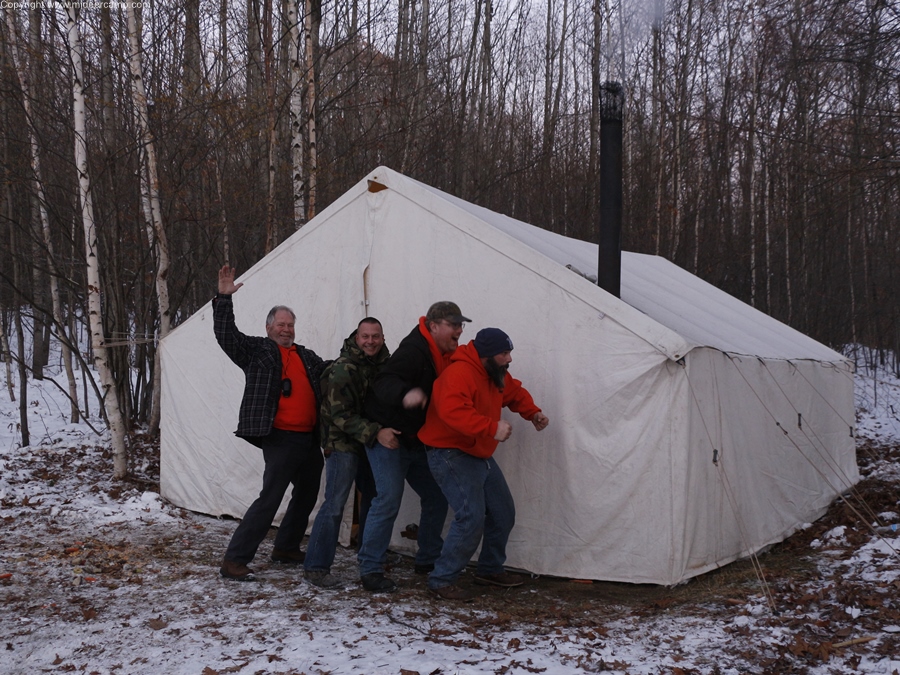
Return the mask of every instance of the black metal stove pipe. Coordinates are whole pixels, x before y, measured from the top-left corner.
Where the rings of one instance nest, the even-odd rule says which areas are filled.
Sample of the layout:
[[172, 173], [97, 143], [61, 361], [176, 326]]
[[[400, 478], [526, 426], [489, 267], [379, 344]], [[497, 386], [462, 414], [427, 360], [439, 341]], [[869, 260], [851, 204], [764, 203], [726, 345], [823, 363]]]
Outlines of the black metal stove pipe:
[[598, 285], [617, 297], [620, 297], [621, 261], [621, 240], [623, 189], [622, 150], [623, 142], [622, 125], [624, 102], [624, 89], [619, 82], [605, 82], [600, 89], [600, 104], [601, 112], [599, 174], [600, 213], [598, 271]]

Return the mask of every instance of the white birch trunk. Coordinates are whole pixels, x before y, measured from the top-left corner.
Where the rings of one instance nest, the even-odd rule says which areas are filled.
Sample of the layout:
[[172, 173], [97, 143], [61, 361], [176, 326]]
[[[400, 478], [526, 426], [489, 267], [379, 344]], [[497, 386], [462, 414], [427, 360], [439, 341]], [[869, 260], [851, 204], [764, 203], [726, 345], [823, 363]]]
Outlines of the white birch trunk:
[[277, 246], [279, 237], [275, 214], [276, 188], [276, 169], [275, 165], [276, 155], [276, 129], [277, 123], [275, 111], [274, 55], [273, 38], [273, 0], [265, 0], [263, 16], [264, 24], [263, 35], [265, 84], [266, 88], [266, 137], [267, 159], [267, 195], [266, 222], [267, 236], [265, 250], [266, 254]]
[[78, 174], [79, 192], [85, 241], [88, 311], [94, 362], [100, 376], [105, 408], [110, 427], [115, 479], [123, 479], [127, 473], [127, 454], [125, 440], [125, 427], [118, 401], [117, 387], [109, 365], [106, 341], [103, 333], [97, 234], [94, 219], [90, 179], [88, 172], [84, 89], [83, 84], [82, 50], [76, 12], [71, 3], [67, 2], [65, 6], [67, 18], [67, 32], [68, 46], [73, 69], [73, 109], [75, 140], [75, 161]]
[[306, 222], [305, 182], [302, 121], [303, 111], [303, 65], [301, 61], [300, 0], [291, 0], [289, 17], [290, 31], [289, 52], [291, 84], [290, 109], [292, 178], [293, 215], [295, 229], [302, 227]]
[[[169, 255], [166, 235], [162, 220], [159, 196], [159, 184], [154, 142], [149, 126], [149, 119], [146, 96], [142, 75], [141, 42], [139, 34], [136, 14], [133, 4], [126, 3], [130, 50], [130, 65], [132, 80], [132, 95], [141, 135], [141, 154], [146, 167], [141, 169], [142, 194], [149, 239], [157, 263], [156, 278], [156, 291], [160, 320], [157, 344], [170, 332], [171, 320], [167, 279], [169, 268]], [[161, 366], [158, 349], [154, 361], [153, 386], [149, 431], [153, 435], [158, 431], [160, 422]]]
[[316, 121], [316, 93], [315, 68], [314, 31], [318, 31], [318, 25], [313, 26], [312, 0], [306, 0], [305, 32], [304, 30], [306, 61], [307, 98], [307, 131], [309, 151], [308, 174], [309, 194], [307, 208], [307, 219], [314, 217], [316, 212], [317, 170]]
[[41, 224], [41, 231], [47, 255], [53, 317], [61, 349], [61, 353], [67, 378], [70, 407], [70, 419], [72, 423], [78, 422], [79, 416], [77, 383], [74, 374], [71, 351], [65, 328], [58, 282], [59, 275], [56, 265], [44, 190], [37, 135], [33, 124], [31, 84], [27, 68], [18, 47], [13, 10], [8, 8], [6, 15], [10, 44], [10, 50], [22, 90], [30, 143], [31, 163], [34, 179], [34, 186]]
[[16, 402], [11, 364], [12, 360], [8, 338], [0, 320], [0, 350], [5, 366], [8, 393], [11, 402]]

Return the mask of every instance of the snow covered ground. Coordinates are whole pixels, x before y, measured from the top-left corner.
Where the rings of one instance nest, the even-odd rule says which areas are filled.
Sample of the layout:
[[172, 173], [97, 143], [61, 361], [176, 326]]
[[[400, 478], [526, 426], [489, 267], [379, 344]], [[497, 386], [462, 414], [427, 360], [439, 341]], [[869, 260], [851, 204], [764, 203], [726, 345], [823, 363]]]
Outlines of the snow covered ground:
[[[431, 597], [408, 559], [398, 559], [392, 572], [402, 590], [388, 596], [367, 594], [355, 581], [355, 555], [340, 549], [336, 571], [349, 581], [344, 590], [324, 591], [304, 584], [298, 569], [270, 564], [264, 556], [272, 545], [265, 542], [254, 566], [261, 581], [241, 584], [222, 580], [216, 571], [235, 522], [197, 515], [166, 504], [158, 496], [158, 449], [139, 435], [133, 449], [134, 478], [112, 483], [108, 439], [99, 437], [83, 424], [67, 424], [68, 405], [51, 383], [30, 382], [27, 402], [32, 444], [20, 448], [18, 402], [10, 402], [4, 376], [0, 375], [0, 640], [0, 672], [324, 674], [328, 673], [467, 674], [586, 673], [671, 674], [806, 673], [900, 673], [900, 538], [874, 536], [860, 516], [858, 504], [836, 504], [824, 518], [759, 558], [766, 581], [763, 585], [748, 562], [737, 563], [674, 588], [534, 579], [518, 590], [484, 589], [474, 603], [450, 604]], [[886, 372], [877, 373], [877, 405], [872, 376], [858, 376], [860, 491], [881, 523], [900, 522], [900, 382]]]

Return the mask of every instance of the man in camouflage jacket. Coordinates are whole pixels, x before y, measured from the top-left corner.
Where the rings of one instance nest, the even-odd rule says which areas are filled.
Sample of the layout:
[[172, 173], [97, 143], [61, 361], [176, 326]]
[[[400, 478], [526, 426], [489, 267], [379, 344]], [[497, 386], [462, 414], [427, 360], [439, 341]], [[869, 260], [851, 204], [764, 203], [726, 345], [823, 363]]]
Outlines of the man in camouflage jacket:
[[391, 355], [385, 344], [382, 326], [376, 318], [368, 317], [360, 322], [357, 329], [346, 339], [339, 358], [327, 369], [322, 378], [323, 400], [320, 412], [320, 432], [326, 459], [326, 484], [324, 501], [317, 515], [310, 536], [305, 563], [305, 578], [314, 585], [325, 588], [336, 588], [342, 581], [329, 573], [335, 553], [344, 508], [354, 481], [361, 494], [358, 537], [362, 539], [366, 515], [375, 493], [375, 484], [364, 448], [378, 442], [388, 447], [398, 447], [394, 429], [384, 427], [364, 417], [364, 407], [368, 390], [377, 373]]

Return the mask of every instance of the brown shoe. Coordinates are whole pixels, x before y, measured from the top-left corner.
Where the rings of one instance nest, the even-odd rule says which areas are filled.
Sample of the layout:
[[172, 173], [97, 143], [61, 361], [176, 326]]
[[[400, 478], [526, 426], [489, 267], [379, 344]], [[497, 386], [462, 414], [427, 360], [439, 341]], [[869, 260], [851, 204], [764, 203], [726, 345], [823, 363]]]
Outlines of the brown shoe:
[[299, 550], [293, 551], [278, 549], [273, 549], [270, 558], [272, 562], [276, 563], [296, 565], [303, 564], [305, 560], [305, 553]]
[[244, 564], [226, 559], [224, 559], [220, 571], [221, 576], [229, 580], [244, 581], [255, 581], [255, 577], [253, 571]]
[[490, 585], [508, 588], [517, 587], [524, 584], [524, 578], [520, 575], [512, 574], [505, 571], [497, 574], [482, 574], [476, 573], [474, 576], [474, 583], [477, 585]]
[[437, 588], [429, 588], [430, 591], [442, 599], [464, 602], [471, 602], [474, 598], [473, 592], [469, 590], [456, 585], [450, 585]]

